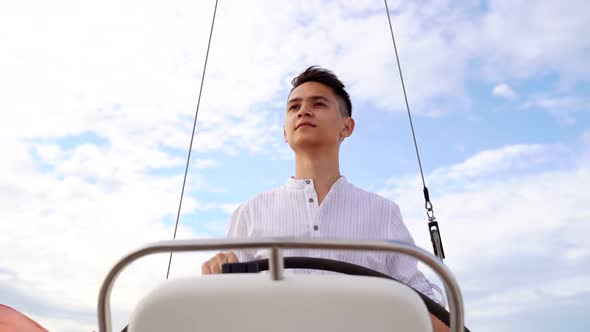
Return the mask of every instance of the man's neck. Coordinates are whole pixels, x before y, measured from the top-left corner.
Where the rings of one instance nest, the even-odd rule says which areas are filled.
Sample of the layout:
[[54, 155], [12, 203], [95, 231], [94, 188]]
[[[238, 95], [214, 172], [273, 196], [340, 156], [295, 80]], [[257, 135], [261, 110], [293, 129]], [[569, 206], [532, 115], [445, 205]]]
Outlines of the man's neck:
[[300, 179], [313, 179], [315, 190], [318, 196], [318, 204], [321, 204], [333, 185], [341, 176], [339, 169], [339, 161], [338, 150], [334, 151], [317, 151], [301, 153], [296, 153], [296, 169], [295, 178]]

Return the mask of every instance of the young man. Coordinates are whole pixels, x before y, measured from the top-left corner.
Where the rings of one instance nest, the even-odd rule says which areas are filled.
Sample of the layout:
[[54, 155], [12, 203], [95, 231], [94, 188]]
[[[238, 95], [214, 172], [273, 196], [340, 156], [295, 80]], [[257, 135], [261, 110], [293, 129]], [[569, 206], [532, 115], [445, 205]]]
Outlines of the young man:
[[[284, 138], [295, 153], [295, 174], [282, 187], [255, 196], [238, 207], [232, 217], [227, 237], [315, 237], [366, 240], [395, 240], [415, 244], [403, 222], [399, 207], [392, 201], [358, 188], [350, 183], [340, 172], [339, 165], [340, 146], [344, 139], [351, 136], [355, 127], [350, 98], [339, 79], [330, 71], [312, 66], [292, 80], [292, 89], [287, 102], [284, 126]], [[434, 298], [431, 285], [417, 267], [417, 261], [409, 256], [374, 252], [307, 250], [284, 250], [284, 256], [302, 256], [328, 258], [364, 266], [392, 276], [430, 297]], [[247, 261], [262, 258], [266, 251], [244, 251], [220, 253], [202, 265], [202, 274], [220, 273], [222, 264], [229, 262]], [[448, 331], [447, 327], [432, 315], [434, 331]]]

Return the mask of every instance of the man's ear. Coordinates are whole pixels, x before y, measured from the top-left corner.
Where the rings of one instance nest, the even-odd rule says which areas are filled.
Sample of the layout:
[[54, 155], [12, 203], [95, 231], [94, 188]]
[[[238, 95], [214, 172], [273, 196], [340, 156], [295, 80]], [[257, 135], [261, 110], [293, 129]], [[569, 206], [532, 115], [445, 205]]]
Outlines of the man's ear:
[[353, 118], [352, 117], [348, 117], [345, 122], [345, 124], [343, 129], [341, 132], [341, 137], [344, 138], [351, 136], [354, 130], [355, 126], [355, 122]]
[[286, 131], [284, 125], [283, 127], [284, 141], [287, 142]]

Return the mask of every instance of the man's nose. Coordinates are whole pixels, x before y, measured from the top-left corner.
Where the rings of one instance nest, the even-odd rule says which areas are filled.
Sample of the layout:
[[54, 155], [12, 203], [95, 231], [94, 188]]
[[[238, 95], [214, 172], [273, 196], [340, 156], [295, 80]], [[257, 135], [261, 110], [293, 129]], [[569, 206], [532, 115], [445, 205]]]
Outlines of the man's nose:
[[305, 103], [303, 104], [302, 104], [297, 115], [298, 115], [298, 117], [308, 116], [312, 116], [311, 107]]

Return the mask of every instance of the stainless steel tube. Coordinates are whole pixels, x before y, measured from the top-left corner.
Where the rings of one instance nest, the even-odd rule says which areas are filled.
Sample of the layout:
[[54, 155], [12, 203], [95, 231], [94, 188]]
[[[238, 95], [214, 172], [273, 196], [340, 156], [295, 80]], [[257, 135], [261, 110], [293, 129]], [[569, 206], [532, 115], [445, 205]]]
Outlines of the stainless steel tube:
[[325, 239], [313, 239], [250, 238], [246, 239], [204, 239], [163, 241], [149, 244], [130, 253], [121, 258], [108, 273], [104, 280], [99, 293], [98, 306], [98, 314], [99, 332], [112, 332], [112, 327], [110, 307], [110, 295], [114, 282], [121, 271], [132, 262], [144, 256], [157, 253], [240, 249], [271, 248], [271, 257], [269, 261], [271, 265], [271, 271], [276, 268], [275, 277], [280, 278], [283, 269], [281, 256], [279, 250], [289, 248], [302, 249], [347, 250], [378, 251], [395, 252], [409, 255], [423, 262], [437, 273], [443, 282], [449, 303], [450, 315], [450, 330], [456, 332], [462, 332], [464, 324], [464, 313], [462, 295], [459, 287], [451, 272], [437, 257], [418, 247], [395, 241], [356, 241]]

